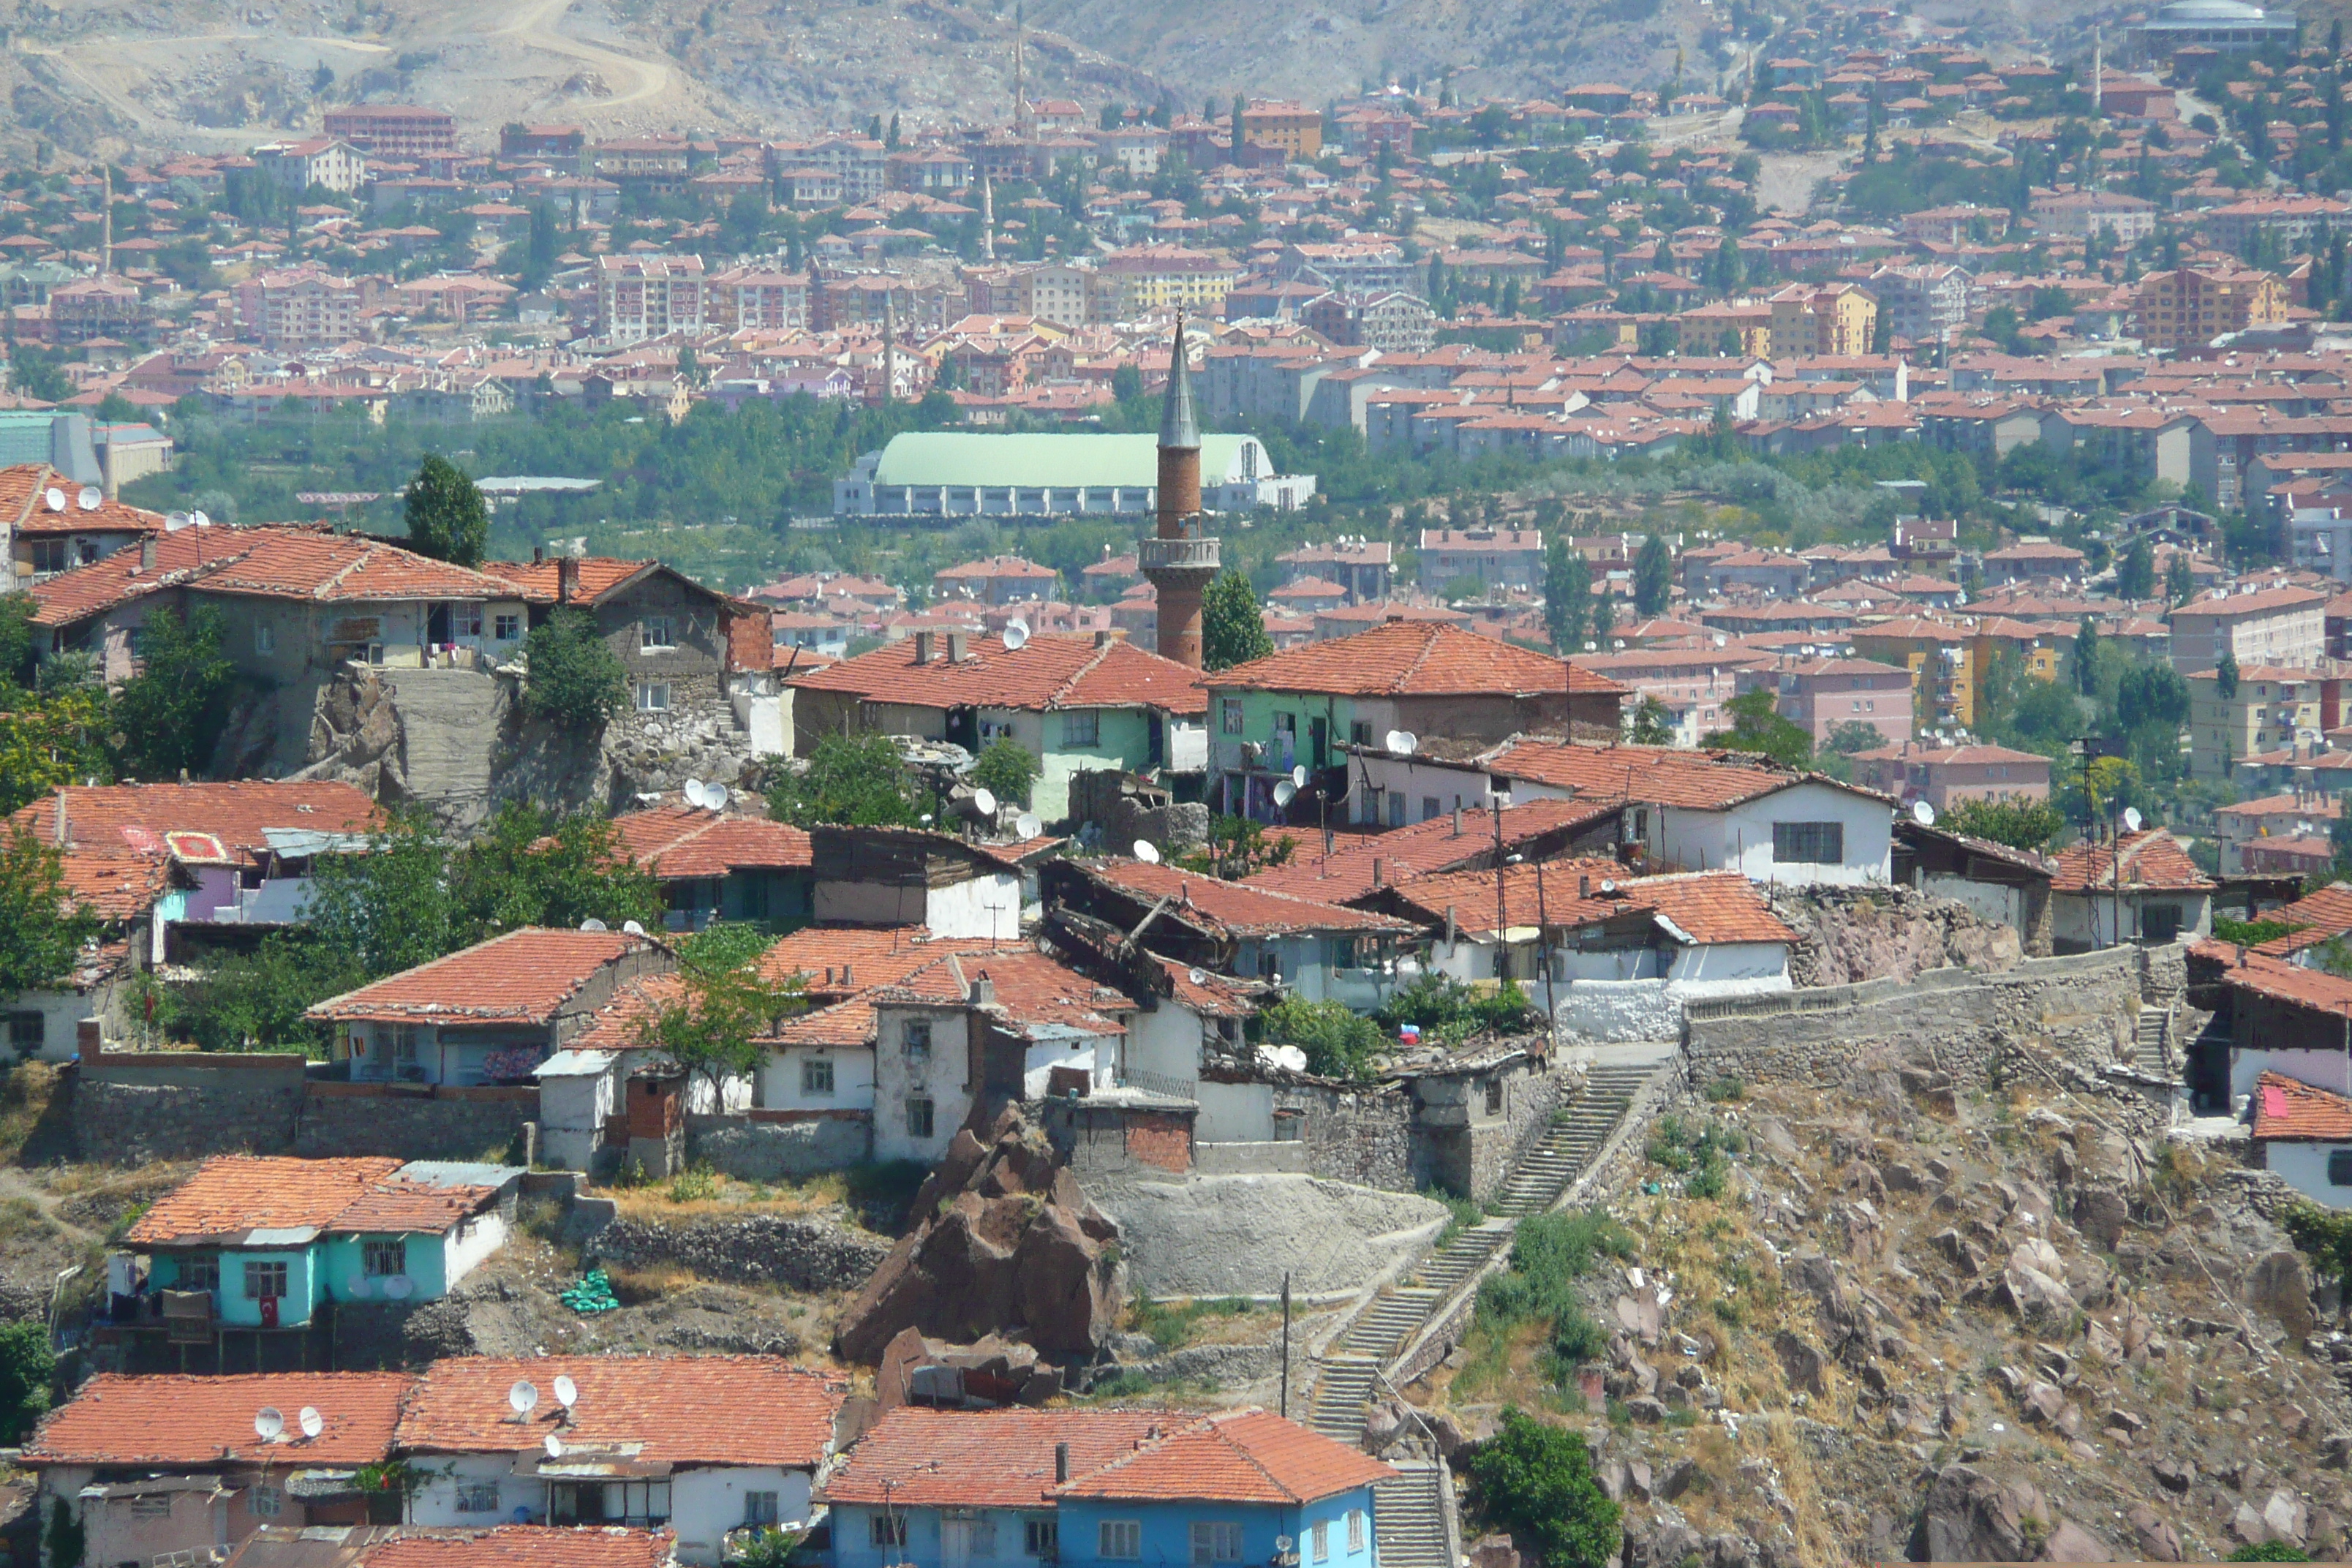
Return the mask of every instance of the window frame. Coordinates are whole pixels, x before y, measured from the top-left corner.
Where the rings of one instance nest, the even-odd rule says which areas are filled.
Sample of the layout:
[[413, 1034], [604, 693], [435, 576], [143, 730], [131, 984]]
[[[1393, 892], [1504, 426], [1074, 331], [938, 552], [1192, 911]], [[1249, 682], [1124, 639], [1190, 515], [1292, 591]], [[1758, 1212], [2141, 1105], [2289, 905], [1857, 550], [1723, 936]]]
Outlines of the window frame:
[[808, 1056], [801, 1058], [801, 1092], [803, 1096], [832, 1098], [837, 1093], [834, 1059], [829, 1057]]
[[1328, 1562], [1329, 1555], [1329, 1522], [1327, 1519], [1314, 1521], [1309, 1532], [1310, 1555], [1309, 1562], [1317, 1563]]
[[[406, 1245], [404, 1239], [396, 1238], [369, 1238], [362, 1240], [362, 1277], [372, 1279], [406, 1274]], [[388, 1269], [380, 1267], [388, 1257], [396, 1260], [396, 1267]]]
[[1232, 698], [1220, 699], [1221, 733], [1231, 736], [1245, 735], [1245, 713], [1242, 700]]
[[908, 1521], [905, 1516], [885, 1511], [868, 1515], [869, 1545], [877, 1548], [905, 1548], [908, 1536]]
[[775, 1528], [781, 1523], [781, 1493], [774, 1489], [746, 1489], [743, 1495], [743, 1526], [747, 1528]]
[[674, 614], [646, 614], [639, 618], [640, 641], [638, 652], [643, 655], [673, 651], [677, 647], [676, 619]]
[[672, 682], [666, 680], [641, 680], [634, 683], [635, 710], [641, 713], [656, 713], [669, 711], [672, 704]]
[[1028, 1517], [1024, 1520], [1024, 1542], [1025, 1556], [1041, 1560], [1059, 1559], [1058, 1519], [1052, 1517]]
[[519, 641], [522, 635], [521, 624], [523, 617], [517, 613], [499, 613], [492, 617], [493, 641]]
[[[243, 1285], [246, 1299], [256, 1301], [266, 1300], [286, 1300], [290, 1298], [290, 1266], [287, 1260], [245, 1259], [243, 1263]], [[269, 1284], [273, 1276], [278, 1288], [274, 1290], [257, 1288]]]
[[2330, 1185], [2352, 1187], [2352, 1147], [2332, 1149], [2327, 1155], [2327, 1178]]
[[254, 650], [258, 655], [269, 655], [275, 652], [275, 627], [267, 621], [256, 620], [252, 625]]
[[493, 1514], [500, 1512], [501, 1501], [498, 1481], [492, 1480], [461, 1480], [455, 1483], [453, 1510], [459, 1513]]
[[904, 1102], [904, 1115], [908, 1135], [910, 1139], [929, 1140], [936, 1136], [936, 1101], [928, 1097], [908, 1096]]
[[250, 1486], [247, 1500], [247, 1511], [257, 1519], [274, 1520], [283, 1515], [286, 1499], [283, 1489], [267, 1479], [257, 1479]]
[[1366, 1548], [1368, 1533], [1365, 1510], [1359, 1509], [1349, 1509], [1345, 1515], [1347, 1529], [1347, 1550], [1351, 1555], [1360, 1553]]
[[174, 1288], [183, 1290], [217, 1291], [220, 1288], [220, 1259], [216, 1251], [181, 1255], [178, 1260], [178, 1271]]
[[1088, 708], [1065, 710], [1062, 714], [1062, 738], [1065, 748], [1098, 749], [1101, 744], [1099, 710]]
[[1211, 1568], [1219, 1564], [1235, 1564], [1243, 1562], [1243, 1526], [1236, 1521], [1193, 1521], [1190, 1526], [1190, 1561], [1198, 1568]]
[[1822, 821], [1773, 821], [1772, 826], [1772, 864], [1780, 865], [1836, 866], [1844, 863], [1843, 822], [1832, 819]]
[[21, 1055], [36, 1055], [45, 1048], [47, 1037], [47, 1015], [39, 1009], [11, 1009], [4, 1016], [8, 1047]]
[[1141, 1560], [1140, 1520], [1105, 1520], [1097, 1521], [1097, 1556], [1106, 1561], [1130, 1562]]

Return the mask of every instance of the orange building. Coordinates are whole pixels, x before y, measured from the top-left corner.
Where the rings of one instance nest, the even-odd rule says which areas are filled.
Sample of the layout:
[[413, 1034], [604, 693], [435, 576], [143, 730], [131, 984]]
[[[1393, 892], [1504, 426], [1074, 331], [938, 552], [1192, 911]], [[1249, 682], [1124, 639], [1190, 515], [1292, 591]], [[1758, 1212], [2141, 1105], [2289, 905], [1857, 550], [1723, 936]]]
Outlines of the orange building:
[[1779, 290], [1770, 297], [1769, 353], [1778, 357], [1822, 356], [1858, 356], [1872, 353], [1878, 315], [1876, 296], [1854, 284], [1843, 283], [1824, 287], [1798, 284]]
[[1293, 101], [1252, 100], [1241, 114], [1244, 141], [1282, 150], [1292, 162], [1311, 162], [1319, 156], [1322, 146], [1322, 115], [1311, 106]]
[[2131, 331], [2149, 349], [2175, 349], [2202, 345], [2221, 335], [2284, 322], [2289, 301], [2286, 286], [2275, 274], [2236, 268], [2185, 268], [2150, 273], [2140, 280], [2132, 298]]

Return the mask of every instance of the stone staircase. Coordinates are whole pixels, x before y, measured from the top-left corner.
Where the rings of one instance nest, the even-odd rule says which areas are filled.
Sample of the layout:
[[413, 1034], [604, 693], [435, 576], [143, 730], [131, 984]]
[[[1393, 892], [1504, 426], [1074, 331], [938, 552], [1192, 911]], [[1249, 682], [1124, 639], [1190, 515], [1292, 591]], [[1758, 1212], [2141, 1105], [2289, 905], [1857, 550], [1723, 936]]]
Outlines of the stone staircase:
[[2178, 1074], [2171, 1049], [2170, 1032], [2171, 1014], [2167, 1008], [2143, 1006], [2137, 1014], [2136, 1047], [2133, 1065], [2145, 1073], [2168, 1080]]
[[1592, 1068], [1580, 1091], [1513, 1170], [1491, 1206], [1494, 1216], [1461, 1231], [1423, 1260], [1402, 1281], [1374, 1298], [1332, 1343], [1320, 1363], [1307, 1423], [1323, 1435], [1353, 1445], [1362, 1437], [1365, 1408], [1379, 1375], [1460, 1287], [1507, 1247], [1519, 1219], [1547, 1212], [1595, 1158], [1645, 1084], [1669, 1063]]
[[1448, 1547], [1446, 1477], [1441, 1461], [1391, 1460], [1399, 1473], [1375, 1484], [1375, 1531], [1378, 1561], [1382, 1568], [1453, 1568]]

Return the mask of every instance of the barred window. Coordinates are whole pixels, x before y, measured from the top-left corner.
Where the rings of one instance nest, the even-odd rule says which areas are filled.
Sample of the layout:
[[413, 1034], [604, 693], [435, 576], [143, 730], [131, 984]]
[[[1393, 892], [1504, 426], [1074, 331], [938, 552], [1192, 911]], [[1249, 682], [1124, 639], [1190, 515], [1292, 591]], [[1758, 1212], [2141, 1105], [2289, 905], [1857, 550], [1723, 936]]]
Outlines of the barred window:
[[1843, 860], [1843, 824], [1836, 822], [1776, 822], [1773, 826], [1773, 859], [1778, 864], [1838, 864]]

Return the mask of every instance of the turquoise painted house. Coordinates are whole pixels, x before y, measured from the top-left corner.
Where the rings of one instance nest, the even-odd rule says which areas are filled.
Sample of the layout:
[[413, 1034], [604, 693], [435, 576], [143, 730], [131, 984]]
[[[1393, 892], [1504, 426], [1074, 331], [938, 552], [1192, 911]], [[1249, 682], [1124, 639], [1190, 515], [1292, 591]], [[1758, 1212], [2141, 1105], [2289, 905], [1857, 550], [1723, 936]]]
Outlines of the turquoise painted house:
[[1360, 1451], [1258, 1408], [1197, 1415], [1160, 1410], [942, 1410], [904, 1405], [892, 1410], [861, 1440], [823, 1490], [832, 1508], [832, 1568], [1038, 1568], [1038, 1564], [1215, 1568], [1377, 1568], [1376, 1485], [1398, 1473]]
[[523, 1169], [486, 1163], [401, 1161], [395, 1158], [310, 1159], [230, 1156], [209, 1160], [187, 1181], [154, 1204], [127, 1233], [129, 1249], [109, 1257], [110, 1321], [115, 1330], [151, 1327], [182, 1340], [227, 1330], [291, 1330], [308, 1327], [331, 1302], [434, 1300], [504, 1245]]

